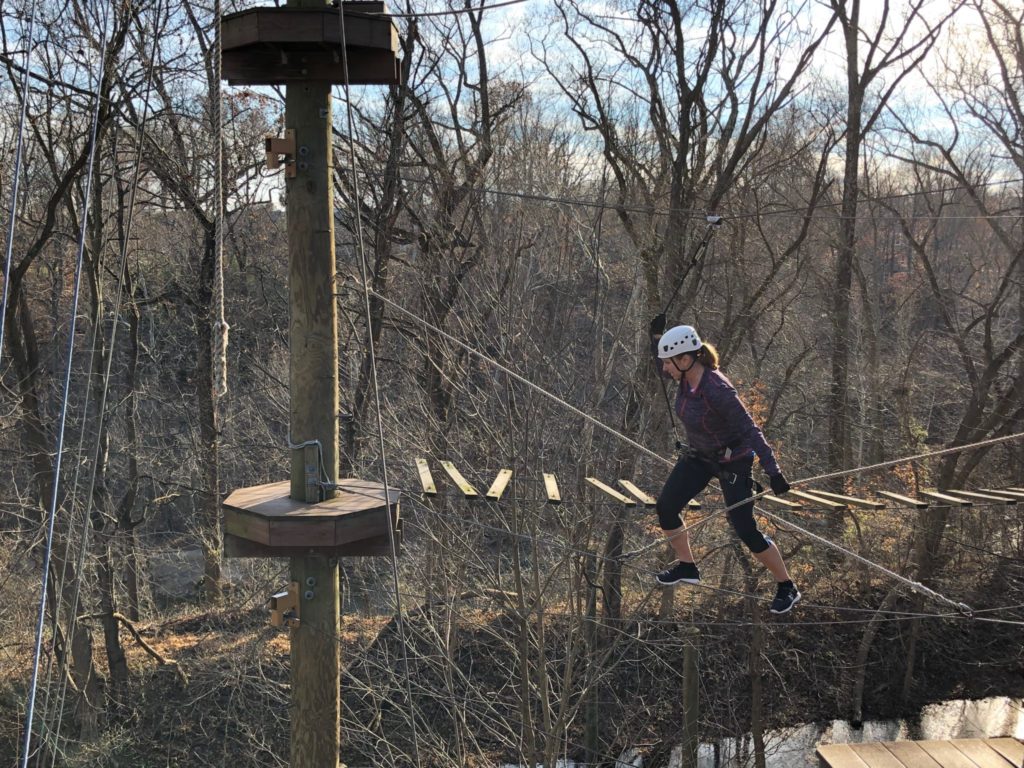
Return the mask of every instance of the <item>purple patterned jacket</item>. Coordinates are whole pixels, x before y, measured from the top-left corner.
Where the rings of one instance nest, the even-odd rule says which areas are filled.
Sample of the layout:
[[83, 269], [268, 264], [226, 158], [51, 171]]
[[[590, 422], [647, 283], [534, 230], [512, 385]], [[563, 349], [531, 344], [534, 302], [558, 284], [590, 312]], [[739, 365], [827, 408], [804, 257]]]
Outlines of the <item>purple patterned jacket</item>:
[[[756, 454], [765, 473], [770, 477], [779, 474], [780, 470], [773, 452], [728, 378], [718, 371], [706, 367], [697, 388], [692, 390], [684, 377], [680, 384], [674, 407], [685, 428], [690, 447], [699, 453], [716, 458], [721, 464], [746, 458]], [[657, 360], [659, 373], [666, 378], [660, 366], [661, 361]]]

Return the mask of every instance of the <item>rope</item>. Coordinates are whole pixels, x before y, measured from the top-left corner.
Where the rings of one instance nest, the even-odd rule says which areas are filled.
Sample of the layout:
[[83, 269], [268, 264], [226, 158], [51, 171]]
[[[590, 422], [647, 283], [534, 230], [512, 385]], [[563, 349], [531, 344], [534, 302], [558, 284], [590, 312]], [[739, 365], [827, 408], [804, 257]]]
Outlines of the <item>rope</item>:
[[221, 30], [222, 0], [214, 0], [215, 27], [214, 38], [214, 96], [212, 106], [212, 121], [214, 125], [216, 142], [215, 157], [216, 164], [214, 198], [214, 300], [211, 348], [213, 375], [213, 399], [216, 407], [217, 400], [226, 394], [228, 386], [227, 356], [229, 329], [225, 314], [224, 264], [223, 250], [224, 228], [224, 138], [222, 104], [223, 100], [222, 75], [222, 53], [223, 43]]
[[504, 365], [496, 361], [454, 336], [389, 299], [369, 286], [364, 279], [362, 287], [372, 295], [429, 330], [439, 335], [512, 378], [573, 413], [598, 428], [612, 435], [648, 457], [670, 466], [675, 464], [650, 449], [571, 404]]
[[6, 241], [4, 275], [2, 295], [0, 302], [0, 361], [2, 361], [10, 277], [13, 255], [13, 241], [15, 229], [18, 195], [23, 153], [23, 142], [29, 96], [28, 83], [32, 51], [34, 44], [34, 28], [37, 2], [33, 0], [31, 6], [22, 80], [21, 85], [21, 104], [17, 135], [13, 172], [10, 210]]
[[[133, 166], [125, 227], [119, 259], [118, 279], [113, 306], [113, 315], [98, 410], [95, 440], [92, 453], [92, 467], [83, 516], [77, 564], [77, 574], [83, 574], [90, 530], [90, 523], [94, 500], [94, 492], [98, 472], [112, 364], [117, 344], [120, 311], [128, 265], [128, 248], [133, 228], [144, 143], [146, 132], [159, 34], [154, 34], [141, 117], [138, 130], [136, 154]], [[51, 730], [56, 739], [60, 736], [67, 686], [67, 676], [66, 671], [69, 654], [63, 654], [58, 677], [61, 681], [57, 707], [57, 726]], [[68, 622], [67, 638], [73, 637], [76, 627], [82, 580], [80, 576], [76, 581]], [[52, 751], [51, 767], [56, 764], [57, 750]], [[159, 4], [156, 10], [157, 19], [153, 29], [159, 29]], [[86, 404], [92, 387], [87, 387]], [[94, 339], [94, 352], [99, 348]], [[96, 330], [102, 324], [97, 321]]]
[[[702, 238], [688, 262], [694, 265], [706, 250], [716, 230], [721, 226], [722, 220], [722, 216], [706, 216], [708, 226]], [[677, 282], [674, 289], [661, 312], [662, 315], [666, 315], [679, 293], [685, 281], [686, 273], [685, 271]]]
[[[913, 455], [846, 470], [836, 471], [793, 481], [790, 487], [795, 487], [858, 474], [864, 474], [897, 465], [925, 460], [1008, 442], [1024, 439], [1024, 432], [1021, 432], [968, 444]], [[702, 525], [715, 516], [727, 512], [768, 495], [770, 491], [763, 491], [730, 506], [710, 512], [695, 525], [681, 529], [674, 535], [679, 535]], [[620, 555], [624, 559], [635, 557], [658, 546], [661, 542], [656, 542]], [[839, 545], [829, 544], [837, 549]], [[669, 540], [674, 537], [665, 537]]]
[[43, 633], [59, 491], [74, 350], [75, 333], [81, 284], [81, 275], [84, 258], [86, 232], [89, 219], [89, 201], [91, 197], [94, 167], [93, 161], [98, 144], [99, 122], [102, 100], [100, 96], [105, 75], [108, 13], [105, 18], [101, 37], [102, 41], [95, 104], [90, 135], [88, 168], [83, 196], [83, 212], [77, 247], [76, 264], [67, 347], [67, 361], [64, 377], [61, 410], [58, 424], [51, 497], [48, 514], [47, 539], [44, 558], [41, 591], [37, 619], [32, 671], [26, 713], [21, 768], [27, 768], [32, 740], [32, 729], [37, 692]]
[[338, 13], [346, 105], [349, 163], [352, 176], [357, 250], [363, 286], [368, 351], [370, 358], [370, 371], [375, 400], [377, 426], [386, 504], [389, 511], [388, 535], [397, 621], [401, 641], [406, 693], [413, 740], [413, 755], [416, 766], [421, 766], [419, 740], [412, 691], [407, 637], [400, 590], [396, 540], [394, 526], [390, 524], [390, 485], [385, 442], [381, 399], [378, 376], [372, 318], [369, 283], [369, 271], [363, 231], [359, 181], [356, 170], [354, 122], [349, 75], [344, 1], [338, 3]]
[[913, 592], [924, 595], [937, 602], [949, 605], [967, 616], [972, 616], [972, 609], [964, 603], [953, 600], [927, 587], [921, 583], [901, 575], [852, 551], [807, 530], [771, 512], [758, 508], [760, 513], [782, 525], [796, 531], [808, 537], [822, 545], [837, 551], [866, 565], [909, 587]]
[[[433, 332], [438, 334], [475, 356], [596, 426], [667, 466], [674, 466], [675, 462], [659, 455], [632, 439], [494, 360], [457, 338], [373, 290], [363, 278], [363, 289]], [[966, 445], [956, 446], [855, 468], [827, 473], [795, 481], [792, 487], [830, 479], [871, 472], [888, 467], [1023, 439], [1023, 432], [989, 439]], [[910, 587], [914, 591], [955, 607], [959, 610], [970, 612], [970, 607], [934, 592], [918, 582], [898, 574], [857, 554], [806, 530], [786, 520], [786, 525], [807, 535], [832, 548], [849, 555]], [[714, 517], [767, 495], [768, 491], [763, 491], [742, 501], [706, 515], [699, 523], [704, 524]], [[618, 556], [620, 560], [628, 560], [661, 545], [673, 537], [668, 537]], [[680, 529], [673, 535], [678, 536], [698, 526]]]
[[[498, 533], [515, 539], [551, 546], [562, 552], [580, 557], [593, 557], [604, 562], [617, 560], [616, 558], [592, 553], [551, 537], [539, 538], [527, 533], [518, 533], [482, 522], [472, 517], [448, 515], [461, 524], [466, 524], [482, 530]], [[938, 600], [956, 608], [956, 613], [924, 613], [841, 606], [801, 603], [803, 607], [815, 608], [843, 613], [865, 613], [914, 618], [944, 618], [961, 615], [966, 618], [976, 619], [973, 611], [962, 604], [948, 599], [935, 592]], [[752, 599], [762, 602], [768, 602], [770, 598], [740, 591], [716, 587], [701, 581], [697, 588]], [[634, 572], [650, 577], [655, 572], [636, 566], [627, 564]], [[899, 581], [905, 578], [881, 566], [877, 567]], [[985, 609], [978, 612], [989, 612], [1002, 609]], [[1015, 623], [1008, 620], [1001, 620], [1000, 623]], [[822, 539], [823, 544], [831, 545], [827, 540]], [[858, 558], [863, 562], [870, 564], [865, 558]], [[788, 521], [779, 521], [789, 526]], [[444, 515], [435, 510], [435, 514]], [[1006, 609], [1019, 607], [1010, 606]]]

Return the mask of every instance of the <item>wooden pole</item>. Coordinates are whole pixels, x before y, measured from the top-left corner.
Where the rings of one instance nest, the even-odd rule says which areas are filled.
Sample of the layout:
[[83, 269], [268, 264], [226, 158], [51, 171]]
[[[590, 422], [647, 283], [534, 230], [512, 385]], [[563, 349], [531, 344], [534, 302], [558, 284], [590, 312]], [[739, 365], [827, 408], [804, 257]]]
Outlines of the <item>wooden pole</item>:
[[[291, 315], [289, 329], [290, 372], [290, 413], [291, 441], [298, 444], [319, 440], [322, 469], [331, 483], [338, 479], [338, 414], [339, 410], [338, 343], [332, 186], [331, 115], [330, 84], [309, 81], [286, 86], [286, 125], [296, 132], [296, 177], [287, 181], [287, 223], [289, 254], [289, 291]], [[310, 450], [292, 450], [291, 498], [305, 500], [307, 495], [307, 466], [319, 476], [315, 447]], [[289, 7], [302, 5], [310, 0], [290, 0]], [[333, 498], [333, 491], [325, 491], [320, 498]]]
[[338, 640], [340, 605], [338, 560], [321, 557], [297, 557], [291, 559], [291, 578], [299, 583], [301, 617], [298, 627], [291, 632], [291, 768], [337, 768], [340, 748], [340, 646]]
[[[286, 182], [289, 264], [290, 438], [294, 444], [320, 443], [291, 451], [291, 497], [310, 502], [334, 497], [334, 491], [318, 484], [321, 478], [330, 484], [337, 483], [339, 460], [338, 417], [339, 408], [338, 349], [332, 172], [330, 83], [307, 81], [286, 86], [286, 128], [295, 130], [295, 176]], [[340, 748], [340, 596], [338, 560], [319, 556], [292, 557], [290, 578], [299, 584], [301, 620], [291, 636], [291, 766], [295, 768], [337, 768]], [[324, 7], [324, 0], [288, 0], [288, 7]]]
[[697, 764], [699, 737], [698, 728], [699, 710], [698, 687], [698, 652], [699, 630], [692, 628], [686, 634], [683, 663], [683, 735], [682, 764], [683, 768], [696, 768]]

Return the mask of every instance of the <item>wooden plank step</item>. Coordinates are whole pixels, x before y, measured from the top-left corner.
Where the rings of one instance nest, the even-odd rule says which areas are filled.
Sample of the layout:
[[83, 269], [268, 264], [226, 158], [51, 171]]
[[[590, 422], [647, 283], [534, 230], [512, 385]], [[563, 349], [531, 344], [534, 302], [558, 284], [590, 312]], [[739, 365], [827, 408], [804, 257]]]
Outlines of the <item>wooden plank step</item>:
[[1000, 738], [989, 739], [985, 742], [1009, 761], [1013, 766], [1024, 766], [1024, 743], [1014, 738], [1004, 737]]
[[953, 745], [947, 741], [931, 740], [925, 740], [916, 743], [924, 750], [937, 762], [944, 768], [976, 768], [978, 767]]
[[1018, 491], [1006, 489], [994, 489], [982, 488], [980, 492], [1004, 496], [1008, 496], [1017, 499], [1024, 499], [1024, 491]]
[[981, 739], [955, 739], [950, 742], [979, 768], [1010, 768], [1011, 764], [998, 752]]
[[834, 510], [839, 510], [847, 508], [845, 504], [827, 499], [807, 492], [796, 490], [791, 490], [787, 493], [791, 495], [818, 506]]
[[656, 506], [656, 499], [640, 489], [629, 480], [619, 479], [618, 483], [630, 493], [634, 495], [641, 502], [648, 507]]
[[889, 499], [898, 503], [899, 505], [921, 509], [927, 508], [930, 504], [926, 501], [917, 499], [897, 493], [881, 490], [876, 490], [876, 495]]
[[884, 746], [907, 768], [944, 768], [932, 756], [919, 745], [912, 741], [900, 741], [896, 742], [884, 742]]
[[631, 506], [636, 506], [637, 501], [622, 494], [616, 490], [597, 479], [592, 477], [586, 477], [585, 480], [608, 495], [626, 505]]
[[556, 477], [554, 474], [548, 473], [542, 473], [548, 502], [554, 504], [561, 504], [561, 499]]
[[1017, 503], [1018, 499], [1008, 496], [1004, 496], [988, 493], [983, 493], [956, 489], [946, 491], [946, 493], [976, 501], [991, 503], [1004, 503], [1008, 505], [1013, 505]]
[[848, 744], [830, 744], [828, 745], [819, 745], [816, 750], [819, 759], [819, 763], [822, 768], [869, 768], [866, 764]]
[[490, 488], [486, 493], [486, 497], [496, 501], [500, 500], [508, 485], [513, 473], [511, 469], [501, 469]]
[[811, 488], [810, 492], [815, 495], [856, 507], [871, 509], [882, 509], [886, 506], [882, 503], [858, 498], [819, 490]]
[[869, 742], [850, 745], [860, 759], [864, 761], [869, 768], [903, 768], [902, 764], [882, 743], [874, 742]]
[[758, 502], [767, 502], [770, 504], [794, 510], [803, 509], [802, 504], [781, 498], [772, 494], [768, 494], [758, 499]]
[[416, 458], [416, 462], [423, 493], [432, 496], [437, 494], [437, 490], [426, 458]]
[[441, 465], [467, 498], [468, 499], [479, 498], [479, 493], [475, 487], [466, 480], [452, 462], [448, 461], [440, 461]]
[[918, 492], [922, 495], [934, 501], [938, 501], [948, 505], [966, 507], [973, 506], [973, 503], [969, 500], [948, 495], [944, 493], [932, 490], [922, 490]]

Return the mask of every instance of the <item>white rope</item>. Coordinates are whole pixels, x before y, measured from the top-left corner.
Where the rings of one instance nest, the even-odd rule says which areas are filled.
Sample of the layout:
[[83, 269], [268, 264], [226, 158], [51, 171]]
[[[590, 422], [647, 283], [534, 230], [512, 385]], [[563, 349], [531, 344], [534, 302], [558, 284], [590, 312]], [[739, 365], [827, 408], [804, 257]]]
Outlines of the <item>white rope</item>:
[[222, 5], [221, 0], [215, 0], [214, 7], [214, 44], [214, 94], [212, 106], [216, 147], [215, 152], [214, 227], [214, 303], [211, 348], [213, 375], [213, 397], [215, 402], [227, 393], [228, 383], [227, 358], [228, 340], [230, 327], [226, 321], [225, 310], [224, 266], [223, 246], [224, 234], [224, 189], [225, 185], [223, 112], [222, 53], [223, 44], [221, 30]]

